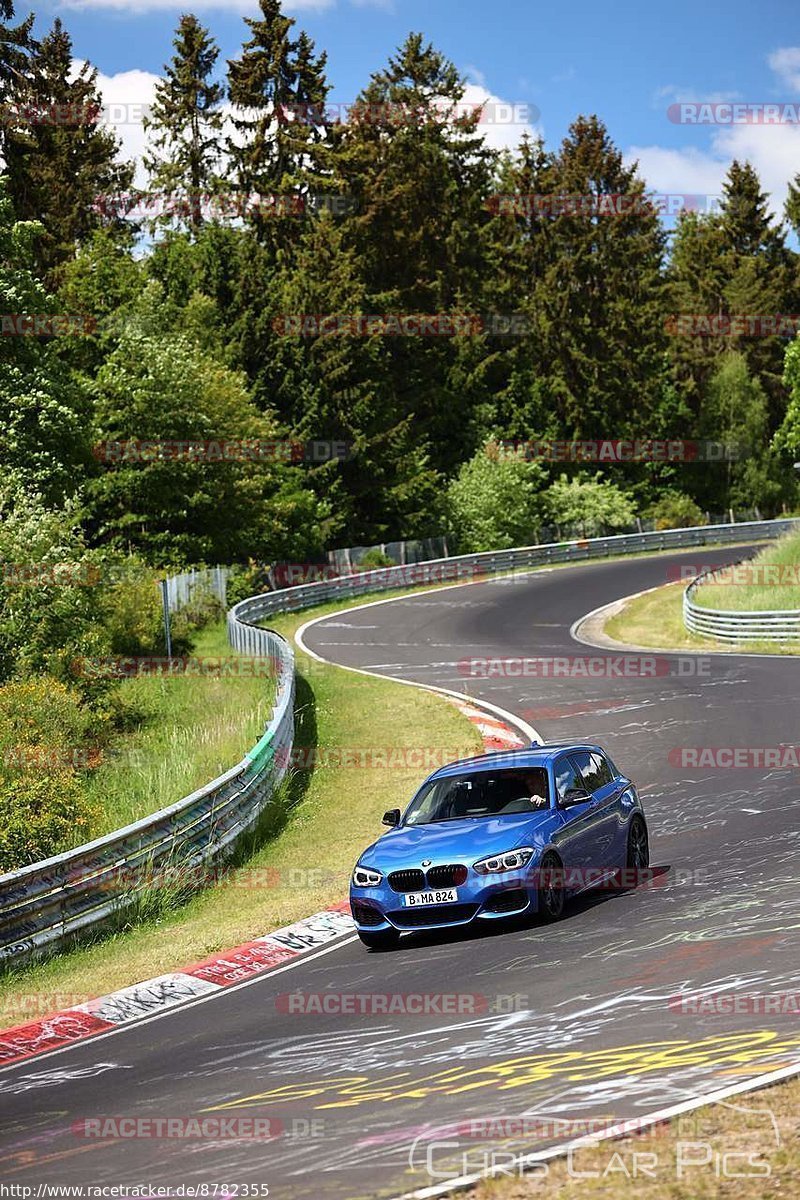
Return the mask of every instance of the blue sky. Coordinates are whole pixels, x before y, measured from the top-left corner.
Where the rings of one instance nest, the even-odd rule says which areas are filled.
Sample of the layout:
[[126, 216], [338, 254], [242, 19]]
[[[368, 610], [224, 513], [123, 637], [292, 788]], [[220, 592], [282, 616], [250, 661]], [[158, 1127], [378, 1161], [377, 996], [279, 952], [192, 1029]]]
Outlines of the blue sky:
[[[645, 4], [640, 0], [508, 0], [504, 5], [477, 0], [299, 0], [284, 7], [328, 54], [333, 101], [350, 102], [373, 70], [381, 67], [410, 30], [419, 30], [453, 61], [473, 84], [468, 98], [492, 97], [539, 109], [538, 126], [550, 147], [559, 142], [577, 112], [598, 112], [627, 158], [639, 158], [647, 182], [658, 192], [715, 193], [733, 156], [751, 159], [779, 206], [789, 177], [800, 170], [800, 125], [774, 127], [752, 124], [693, 127], [671, 123], [666, 108], [677, 100], [741, 100], [751, 102], [800, 102], [800, 11], [787, 0], [762, 0], [758, 8], [745, 0], [674, 0], [666, 6]], [[171, 53], [171, 37], [180, 11], [192, 7], [212, 30], [226, 58], [237, 54], [244, 35], [243, 15], [257, 11], [245, 0], [206, 0], [195, 6], [160, 0], [69, 0], [69, 4], [43, 3], [36, 28], [41, 33], [58, 13], [73, 35], [76, 57], [92, 61], [101, 70], [103, 88], [110, 101], [148, 102], [155, 77]], [[131, 127], [119, 129], [129, 152], [139, 152], [142, 133]], [[515, 141], [522, 128], [511, 124], [489, 135], [503, 144]]]

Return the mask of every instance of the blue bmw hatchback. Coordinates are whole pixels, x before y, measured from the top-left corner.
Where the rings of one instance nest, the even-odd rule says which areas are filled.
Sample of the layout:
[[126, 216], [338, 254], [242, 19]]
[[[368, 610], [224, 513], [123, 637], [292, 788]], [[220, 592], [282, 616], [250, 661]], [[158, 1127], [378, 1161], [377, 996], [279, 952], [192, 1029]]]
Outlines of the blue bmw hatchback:
[[582, 743], [550, 743], [515, 751], [488, 754], [446, 765], [425, 781], [403, 814], [398, 808], [385, 814], [383, 822], [392, 828], [363, 852], [353, 872], [350, 893], [351, 910], [362, 942], [372, 949], [391, 948], [405, 931], [460, 926], [537, 912], [546, 920], [558, 920], [569, 897], [609, 882], [631, 880], [649, 865], [648, 831], [642, 804], [632, 780], [620, 772], [601, 746]]

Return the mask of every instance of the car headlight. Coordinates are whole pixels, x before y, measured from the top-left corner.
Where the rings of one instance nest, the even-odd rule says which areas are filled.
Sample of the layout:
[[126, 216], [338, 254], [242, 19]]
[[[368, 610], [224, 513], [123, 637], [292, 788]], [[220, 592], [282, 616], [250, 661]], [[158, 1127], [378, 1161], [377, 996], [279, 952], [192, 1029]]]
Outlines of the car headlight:
[[357, 864], [353, 872], [352, 882], [355, 887], [375, 887], [381, 884], [383, 877], [381, 873]]
[[534, 848], [525, 847], [485, 858], [474, 863], [474, 870], [481, 875], [518, 871], [526, 867], [536, 852]]

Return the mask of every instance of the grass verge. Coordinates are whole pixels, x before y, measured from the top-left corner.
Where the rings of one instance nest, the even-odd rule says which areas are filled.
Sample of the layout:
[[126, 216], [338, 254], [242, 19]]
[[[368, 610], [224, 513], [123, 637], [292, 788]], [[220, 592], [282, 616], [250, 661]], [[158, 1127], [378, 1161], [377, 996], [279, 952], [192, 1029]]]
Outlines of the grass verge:
[[746, 564], [741, 572], [722, 573], [715, 581], [700, 586], [695, 594], [695, 600], [698, 605], [718, 610], [733, 611], [800, 610], [800, 587], [798, 583], [798, 570], [800, 566], [800, 534], [792, 534], [767, 547], [750, 563]]
[[570, 1157], [552, 1160], [521, 1178], [492, 1181], [479, 1186], [473, 1194], [474, 1200], [527, 1200], [575, 1197], [585, 1200], [701, 1200], [776, 1200], [800, 1195], [800, 1156], [797, 1139], [797, 1115], [800, 1110], [800, 1081], [794, 1080], [748, 1095], [742, 1095], [722, 1103], [704, 1107], [631, 1136], [576, 1149]]
[[700, 637], [689, 632], [683, 624], [682, 600], [685, 584], [676, 582], [632, 598], [618, 612], [606, 619], [602, 629], [605, 634], [622, 644], [675, 651], [679, 650], [740, 652], [800, 655], [800, 644], [787, 643], [780, 646], [770, 642], [745, 642], [734, 645]]
[[[100, 766], [86, 775], [86, 790], [91, 801], [103, 813], [97, 835], [117, 829], [177, 801], [237, 764], [257, 741], [271, 712], [275, 692], [274, 681], [264, 675], [217, 674], [146, 675], [123, 682], [118, 693], [118, 706], [124, 714], [130, 714], [128, 731], [116, 736], [111, 747], [105, 750]], [[225, 623], [218, 623], [200, 631], [195, 638], [191, 658], [238, 657], [228, 644]]]

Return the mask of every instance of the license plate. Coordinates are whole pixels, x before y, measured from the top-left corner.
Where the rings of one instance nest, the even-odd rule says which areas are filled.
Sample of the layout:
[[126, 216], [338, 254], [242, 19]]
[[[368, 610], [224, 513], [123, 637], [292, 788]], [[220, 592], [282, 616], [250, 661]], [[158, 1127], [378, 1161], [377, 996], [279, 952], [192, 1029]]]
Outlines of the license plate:
[[404, 905], [410, 907], [423, 907], [458, 902], [458, 893], [456, 889], [452, 889], [435, 890], [413, 893], [409, 893], [404, 896]]

